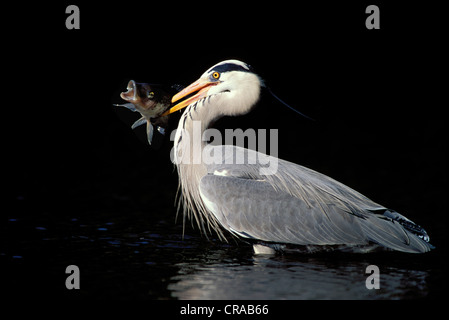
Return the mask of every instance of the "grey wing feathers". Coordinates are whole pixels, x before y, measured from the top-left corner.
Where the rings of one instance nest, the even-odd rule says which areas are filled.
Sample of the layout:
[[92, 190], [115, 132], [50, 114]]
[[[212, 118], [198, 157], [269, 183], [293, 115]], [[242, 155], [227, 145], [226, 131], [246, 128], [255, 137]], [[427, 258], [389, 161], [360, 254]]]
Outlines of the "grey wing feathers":
[[433, 246], [405, 228], [399, 223], [393, 220], [386, 218], [382, 215], [374, 214], [368, 218], [366, 222], [361, 225], [368, 239], [391, 249], [407, 252], [417, 253], [430, 251], [433, 247]]
[[[213, 212], [215, 216], [226, 229], [243, 236], [268, 241], [306, 245], [310, 244], [323, 245], [330, 244], [353, 243], [359, 244], [365, 242], [361, 228], [348, 229], [349, 224], [341, 220], [352, 220], [356, 218], [348, 215], [332, 215], [332, 219], [327, 218], [315, 210], [310, 210], [305, 202], [284, 192], [275, 191], [269, 184], [263, 181], [211, 175], [208, 175], [202, 178], [200, 186], [201, 195], [208, 200], [204, 203]], [[208, 203], [213, 201], [214, 205]]]
[[[392, 249], [409, 252], [427, 252], [433, 247], [405, 228], [397, 221], [386, 215], [374, 212], [391, 212], [352, 189], [326, 176], [307, 168], [277, 158], [277, 173], [270, 175], [262, 175], [258, 172], [259, 166], [252, 164], [241, 164], [237, 165], [224, 163], [208, 165], [208, 174], [202, 178], [200, 185], [201, 195], [206, 205], [225, 228], [240, 235], [267, 241], [301, 244], [347, 244], [362, 245], [373, 242]], [[234, 157], [246, 157], [246, 160], [254, 162], [258, 155], [255, 151], [229, 146], [219, 146], [225, 149], [233, 149]]]

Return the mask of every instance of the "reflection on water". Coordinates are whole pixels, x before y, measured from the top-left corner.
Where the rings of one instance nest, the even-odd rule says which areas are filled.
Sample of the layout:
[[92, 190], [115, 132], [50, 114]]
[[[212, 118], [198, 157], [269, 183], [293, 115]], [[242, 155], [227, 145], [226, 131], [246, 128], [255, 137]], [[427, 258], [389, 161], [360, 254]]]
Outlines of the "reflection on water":
[[[218, 250], [205, 255], [200, 259], [178, 263], [179, 270], [177, 275], [171, 278], [172, 282], [168, 287], [174, 297], [181, 299], [397, 299], [426, 297], [428, 290], [426, 280], [428, 276], [427, 271], [405, 269], [400, 267], [390, 266], [384, 262], [378, 261], [380, 270], [380, 290], [368, 290], [364, 284], [369, 274], [365, 274], [366, 267], [376, 261], [373, 256], [372, 262], [368, 257], [361, 259], [340, 261], [327, 257], [249, 256], [241, 260], [236, 259], [232, 260], [226, 251]], [[351, 257], [345, 256], [346, 260]]]

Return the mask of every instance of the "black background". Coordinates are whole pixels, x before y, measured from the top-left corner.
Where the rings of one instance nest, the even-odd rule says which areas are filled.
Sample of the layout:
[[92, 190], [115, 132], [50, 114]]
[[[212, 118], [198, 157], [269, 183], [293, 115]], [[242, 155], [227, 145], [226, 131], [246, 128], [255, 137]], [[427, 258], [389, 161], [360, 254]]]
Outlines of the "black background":
[[[316, 121], [311, 121], [297, 115], [265, 95], [253, 113], [237, 119], [224, 119], [218, 124], [223, 128], [279, 128], [279, 157], [314, 169], [335, 178], [385, 206], [396, 210], [424, 227], [441, 254], [446, 248], [447, 206], [447, 137], [443, 93], [445, 89], [441, 76], [443, 49], [435, 16], [441, 8], [432, 5], [376, 2], [381, 12], [380, 30], [366, 30], [365, 25], [367, 2], [301, 4], [289, 2], [263, 3], [210, 2], [206, 3], [146, 2], [101, 3], [94, 5], [80, 1], [71, 3], [25, 5], [11, 9], [3, 42], [4, 67], [10, 70], [5, 74], [2, 136], [4, 167], [4, 186], [8, 191], [1, 219], [8, 219], [20, 215], [35, 215], [39, 219], [51, 221], [66, 211], [115, 207], [115, 198], [124, 195], [135, 197], [140, 206], [157, 206], [174, 215], [173, 202], [178, 179], [169, 158], [170, 140], [156, 151], [131, 132], [129, 113], [115, 110], [112, 104], [120, 101], [118, 94], [125, 89], [128, 80], [188, 85], [214, 64], [222, 60], [234, 58], [250, 63], [279, 97]], [[70, 4], [77, 4], [81, 12], [81, 30], [67, 30], [65, 8]], [[3, 230], [4, 240], [13, 233]]]

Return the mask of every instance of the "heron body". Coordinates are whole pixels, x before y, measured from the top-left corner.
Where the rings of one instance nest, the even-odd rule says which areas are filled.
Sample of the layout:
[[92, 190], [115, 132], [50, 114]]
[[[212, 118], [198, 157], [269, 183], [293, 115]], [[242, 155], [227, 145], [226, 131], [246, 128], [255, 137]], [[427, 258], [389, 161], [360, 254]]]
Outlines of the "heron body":
[[[196, 81], [173, 97], [172, 103], [188, 97], [170, 109], [168, 114], [187, 107], [180, 119], [174, 142], [174, 161], [177, 165], [184, 215], [194, 219], [203, 231], [215, 230], [220, 237], [224, 236], [222, 228], [237, 236], [267, 243], [277, 243], [310, 246], [340, 246], [351, 247], [378, 246], [394, 250], [417, 253], [430, 251], [429, 237], [423, 228], [396, 212], [380, 205], [342, 183], [308, 168], [252, 150], [230, 145], [211, 146], [204, 141], [192, 141], [194, 122], [201, 121], [201, 134], [215, 121], [223, 116], [236, 116], [248, 113], [259, 99], [263, 82], [246, 63], [235, 60], [226, 60], [211, 67]], [[212, 163], [193, 161], [195, 154], [185, 150], [192, 150], [194, 143], [200, 144], [201, 152], [220, 154], [219, 160]], [[276, 171], [264, 172], [267, 161], [276, 162]]]

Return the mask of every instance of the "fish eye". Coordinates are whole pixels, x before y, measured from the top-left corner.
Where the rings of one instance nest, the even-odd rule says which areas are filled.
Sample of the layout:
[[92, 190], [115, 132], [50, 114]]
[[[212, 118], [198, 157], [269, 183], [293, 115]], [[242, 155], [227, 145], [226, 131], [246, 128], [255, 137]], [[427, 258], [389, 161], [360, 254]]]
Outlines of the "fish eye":
[[152, 99], [153, 99], [155, 95], [153, 91], [149, 91], [151, 92], [148, 92], [147, 98]]
[[218, 72], [214, 72], [212, 75], [213, 78], [217, 80], [220, 78], [220, 73]]

